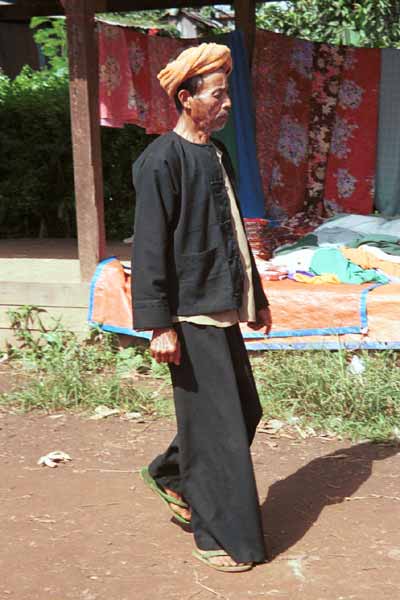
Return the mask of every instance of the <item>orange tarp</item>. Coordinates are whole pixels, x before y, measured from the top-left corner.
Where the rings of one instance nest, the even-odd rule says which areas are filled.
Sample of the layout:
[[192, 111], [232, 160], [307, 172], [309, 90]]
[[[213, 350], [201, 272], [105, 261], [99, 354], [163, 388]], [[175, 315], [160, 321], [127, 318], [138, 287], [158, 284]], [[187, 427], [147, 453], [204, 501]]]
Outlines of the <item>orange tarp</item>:
[[[281, 281], [265, 281], [263, 284], [270, 302], [273, 321], [272, 335], [265, 338], [261, 332], [255, 332], [243, 325], [242, 330], [248, 349], [301, 348], [325, 347], [330, 348], [346, 345], [353, 347], [400, 347], [400, 284], [389, 284], [373, 288], [370, 284], [359, 285], [339, 284], [324, 284], [313, 286], [289, 280]], [[89, 309], [89, 323], [100, 325], [103, 329], [116, 332], [143, 336], [132, 329], [130, 274], [117, 259], [111, 258], [101, 262], [92, 281]]]

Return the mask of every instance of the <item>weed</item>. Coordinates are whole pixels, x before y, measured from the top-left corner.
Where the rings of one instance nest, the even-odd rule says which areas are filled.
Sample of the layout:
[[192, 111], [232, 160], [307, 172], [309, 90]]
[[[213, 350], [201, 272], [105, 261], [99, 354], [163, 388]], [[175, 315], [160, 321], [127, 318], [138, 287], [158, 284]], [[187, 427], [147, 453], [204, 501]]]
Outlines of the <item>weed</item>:
[[366, 368], [361, 375], [352, 375], [348, 368], [353, 352], [343, 352], [314, 351], [298, 353], [287, 352], [269, 353], [253, 360], [255, 375], [265, 413], [271, 417], [285, 419], [296, 416], [304, 423], [317, 428], [356, 438], [386, 439], [393, 436], [393, 431], [400, 425], [400, 372], [398, 366], [399, 356], [393, 352], [363, 352], [358, 354]]
[[[7, 349], [13, 366], [24, 373], [24, 385], [0, 397], [0, 403], [16, 406], [25, 411], [37, 408], [50, 411], [76, 409], [82, 410], [91, 409], [100, 404], [153, 415], [169, 415], [173, 413], [167, 364], [157, 364], [144, 347], [130, 347], [120, 350], [114, 336], [94, 328], [84, 340], [79, 340], [76, 335], [63, 329], [59, 321], [47, 330], [41, 321], [41, 310], [27, 305], [9, 315], [18, 344]], [[265, 417], [286, 420], [296, 417], [298, 424], [348, 437], [381, 440], [393, 438], [400, 430], [400, 358], [395, 352], [362, 352], [357, 354], [366, 369], [359, 375], [352, 374], [348, 367], [354, 353], [344, 351], [334, 352], [323, 351], [303, 352], [266, 352], [251, 359]]]
[[15, 406], [24, 411], [36, 408], [49, 411], [93, 408], [101, 404], [130, 411], [139, 410], [143, 413], [152, 414], [159, 410], [167, 413], [165, 399], [151, 390], [142, 388], [131, 377], [133, 373], [146, 374], [164, 381], [167, 373], [165, 365], [159, 366], [150, 356], [146, 349], [132, 347], [119, 350], [115, 336], [93, 328], [87, 337], [81, 341], [73, 332], [64, 330], [60, 322], [56, 321], [50, 329], [45, 327], [40, 317], [43, 310], [27, 305], [16, 311], [10, 311], [11, 326], [18, 344], [8, 347], [7, 352], [15, 369], [19, 369], [24, 375], [23, 386], [0, 396], [1, 403]]

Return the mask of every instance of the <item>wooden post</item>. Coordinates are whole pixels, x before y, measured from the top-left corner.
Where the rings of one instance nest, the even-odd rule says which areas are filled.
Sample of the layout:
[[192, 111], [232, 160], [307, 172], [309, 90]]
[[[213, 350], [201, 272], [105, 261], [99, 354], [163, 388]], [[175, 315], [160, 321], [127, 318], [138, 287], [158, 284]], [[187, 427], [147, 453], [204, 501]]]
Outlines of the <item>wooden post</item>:
[[102, 168], [98, 92], [98, 58], [94, 16], [95, 0], [61, 0], [66, 12], [67, 24], [70, 89], [70, 98], [75, 190], [78, 243], [78, 248], [82, 281], [90, 280], [99, 261], [105, 257], [106, 249]]
[[244, 35], [245, 42], [249, 57], [250, 63], [251, 63], [254, 48], [255, 40], [256, 16], [256, 0], [234, 0], [235, 16], [235, 24], [237, 29], [241, 30]]

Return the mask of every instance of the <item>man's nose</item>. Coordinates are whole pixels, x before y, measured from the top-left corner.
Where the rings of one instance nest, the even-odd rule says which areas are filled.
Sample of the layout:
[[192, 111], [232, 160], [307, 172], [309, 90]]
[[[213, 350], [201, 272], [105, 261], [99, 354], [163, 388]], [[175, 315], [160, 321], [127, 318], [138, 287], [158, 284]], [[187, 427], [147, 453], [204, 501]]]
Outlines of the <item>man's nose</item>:
[[223, 108], [226, 110], [230, 110], [232, 106], [232, 103], [230, 98], [227, 94], [225, 98], [224, 97]]

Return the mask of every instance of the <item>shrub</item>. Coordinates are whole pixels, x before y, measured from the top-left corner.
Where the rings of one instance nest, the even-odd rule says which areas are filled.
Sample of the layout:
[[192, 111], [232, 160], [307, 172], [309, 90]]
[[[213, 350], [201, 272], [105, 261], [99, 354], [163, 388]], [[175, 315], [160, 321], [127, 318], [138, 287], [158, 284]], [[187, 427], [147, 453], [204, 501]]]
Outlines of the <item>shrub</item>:
[[[69, 107], [68, 77], [47, 69], [36, 72], [25, 66], [19, 76], [13, 80], [0, 74], [0, 126], [2, 134], [0, 140], [0, 237], [74, 237], [76, 233], [71, 137]], [[131, 182], [131, 163], [152, 139], [137, 127], [128, 126], [120, 130], [102, 129], [102, 139], [106, 230], [109, 238], [120, 238], [129, 235], [132, 230], [134, 203], [134, 193]]]

